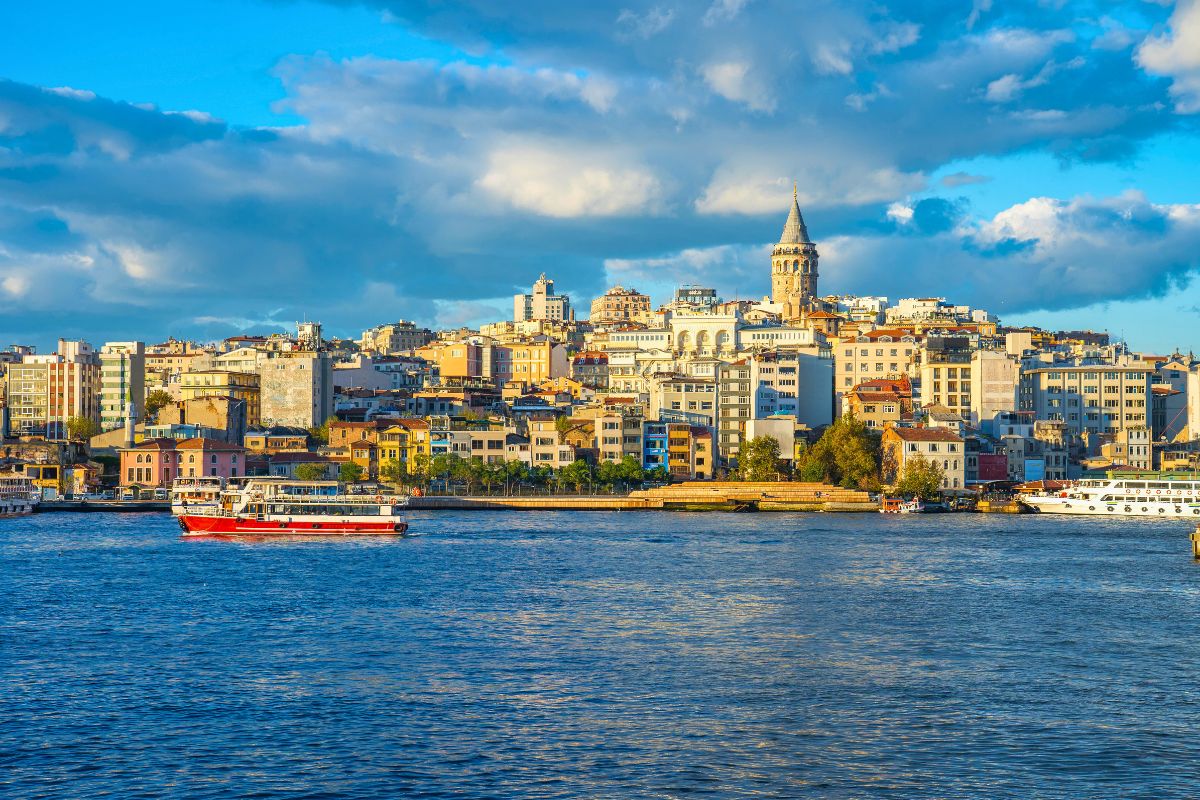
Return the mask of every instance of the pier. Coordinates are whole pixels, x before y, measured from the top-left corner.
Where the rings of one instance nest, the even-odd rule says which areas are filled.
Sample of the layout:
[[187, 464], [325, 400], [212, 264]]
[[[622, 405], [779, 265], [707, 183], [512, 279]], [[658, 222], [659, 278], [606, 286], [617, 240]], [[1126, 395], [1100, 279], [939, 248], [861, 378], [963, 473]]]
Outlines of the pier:
[[467, 496], [427, 496], [411, 498], [409, 508], [416, 510], [575, 510], [636, 511], [668, 510], [687, 511], [775, 511], [874, 512], [879, 507], [866, 492], [817, 483], [689, 481], [677, 484], [632, 492], [626, 495]]

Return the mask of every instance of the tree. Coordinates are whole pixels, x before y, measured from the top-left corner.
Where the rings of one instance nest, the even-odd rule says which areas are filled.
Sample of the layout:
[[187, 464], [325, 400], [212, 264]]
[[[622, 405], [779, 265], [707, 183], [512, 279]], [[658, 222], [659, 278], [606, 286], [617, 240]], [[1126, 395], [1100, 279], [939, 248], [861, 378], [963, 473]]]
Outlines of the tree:
[[314, 462], [300, 464], [296, 469], [295, 474], [297, 479], [304, 481], [315, 481], [325, 479], [327, 472], [327, 468], [324, 463]]
[[621, 478], [627, 485], [640, 484], [645, 480], [646, 474], [639, 459], [632, 455], [625, 455], [620, 462]]
[[585, 461], [581, 460], [577, 460], [562, 468], [559, 474], [559, 482], [574, 486], [577, 492], [581, 491], [583, 485], [591, 480], [592, 475], [590, 465]]
[[927, 500], [935, 500], [940, 498], [942, 485], [945, 477], [945, 473], [942, 467], [935, 461], [929, 460], [921, 454], [917, 454], [906, 460], [903, 473], [895, 488], [897, 494], [907, 497], [912, 496]]
[[812, 483], [824, 482], [827, 478], [824, 464], [813, 452], [813, 448], [809, 447], [806, 443], [802, 443], [798, 449], [793, 470], [793, 480]]
[[100, 432], [98, 423], [89, 417], [79, 416], [71, 416], [66, 423], [66, 429], [68, 438], [72, 440], [83, 441], [89, 440]]
[[561, 415], [555, 418], [555, 428], [558, 438], [558, 442], [560, 445], [565, 443], [569, 432], [572, 428], [572, 424], [570, 418], [564, 415]]
[[597, 482], [605, 486], [613, 487], [623, 480], [623, 473], [622, 466], [619, 462], [609, 461], [604, 461], [599, 464], [596, 471], [596, 478]]
[[645, 472], [645, 480], [650, 482], [659, 483], [670, 483], [671, 476], [669, 470], [663, 466], [655, 466]]
[[749, 440], [741, 445], [738, 452], [738, 478], [743, 481], [769, 481], [778, 479], [780, 449], [778, 441], [774, 437], [760, 436]]
[[309, 428], [308, 432], [317, 443], [324, 444], [328, 444], [329, 438], [329, 430], [330, 424], [338, 421], [337, 416], [330, 416], [320, 425]]
[[362, 466], [354, 462], [344, 462], [339, 469], [339, 480], [344, 483], [354, 483], [362, 480], [364, 474], [364, 470]]
[[386, 459], [380, 464], [379, 471], [380, 479], [388, 483], [396, 485], [402, 484], [407, 476], [403, 463], [393, 459]]
[[158, 412], [164, 407], [173, 402], [172, 396], [165, 390], [157, 389], [149, 392], [146, 396], [145, 402], [144, 419], [149, 420], [157, 417]]
[[[844, 487], [871, 490], [877, 489], [879, 485], [879, 435], [848, 413], [829, 426], [811, 450], [812, 458], [821, 464], [826, 480]], [[806, 472], [809, 468], [806, 463], [803, 468]]]

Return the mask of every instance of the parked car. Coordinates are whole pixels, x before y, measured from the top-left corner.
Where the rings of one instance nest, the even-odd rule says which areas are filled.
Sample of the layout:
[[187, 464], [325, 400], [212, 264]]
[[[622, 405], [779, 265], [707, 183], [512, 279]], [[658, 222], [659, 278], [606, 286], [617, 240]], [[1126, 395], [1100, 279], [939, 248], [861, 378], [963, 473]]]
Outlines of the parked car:
[[153, 490], [153, 499], [157, 501], [162, 501], [170, 499], [169, 491], [165, 488], [160, 487]]
[[104, 490], [100, 495], [99, 499], [104, 500], [114, 500], [116, 496], [114, 490]]
[[121, 491], [120, 499], [123, 501], [129, 500], [131, 501], [136, 499], [136, 495], [132, 489], [126, 489]]

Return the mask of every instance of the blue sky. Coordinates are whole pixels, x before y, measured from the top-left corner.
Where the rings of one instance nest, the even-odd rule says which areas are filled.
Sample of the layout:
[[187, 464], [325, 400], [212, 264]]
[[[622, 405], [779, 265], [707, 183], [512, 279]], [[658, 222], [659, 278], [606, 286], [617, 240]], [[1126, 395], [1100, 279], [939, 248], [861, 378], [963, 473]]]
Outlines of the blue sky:
[[169, 4], [24, 3], [0, 25], [0, 341], [50, 345], [59, 335], [106, 339], [222, 336], [289, 327], [296, 318], [315, 318], [340, 335], [401, 316], [441, 326], [506, 316], [509, 296], [545, 271], [582, 304], [618, 280], [662, 298], [678, 282], [711, 284], [728, 296], [755, 297], [768, 291], [768, 245], [778, 236], [794, 180], [821, 257], [822, 290], [862, 294], [935, 295], [992, 309], [1006, 322], [1109, 329], [1145, 350], [1200, 349], [1200, 129], [1200, 7], [1195, 3], [988, 2], [962, 4], [732, 0], [568, 3], [528, 0], [308, 2], [216, 0]]

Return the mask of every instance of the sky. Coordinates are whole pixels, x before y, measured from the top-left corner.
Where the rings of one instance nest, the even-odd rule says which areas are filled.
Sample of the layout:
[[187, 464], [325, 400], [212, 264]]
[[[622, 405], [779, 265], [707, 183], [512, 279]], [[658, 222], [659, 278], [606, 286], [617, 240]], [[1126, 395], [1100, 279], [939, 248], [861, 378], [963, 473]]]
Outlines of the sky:
[[795, 187], [820, 252], [821, 293], [940, 297], [991, 310], [1006, 323], [1106, 330], [1147, 351], [1200, 350], [1200, 2], [975, 1], [958, 4], [845, 0], [593, 0], [587, 3], [495, 0], [207, 0], [107, 4], [46, 0], [7, 8], [0, 30], [0, 345], [31, 342], [46, 352], [58, 337], [93, 340], [199, 338], [290, 329], [298, 319], [320, 320], [329, 335], [356, 336], [366, 327], [402, 318], [445, 328], [509, 317], [512, 296], [545, 272], [581, 309], [615, 282], [664, 299], [681, 282], [715, 286], [725, 298], [758, 298], [769, 292], [769, 261]]

